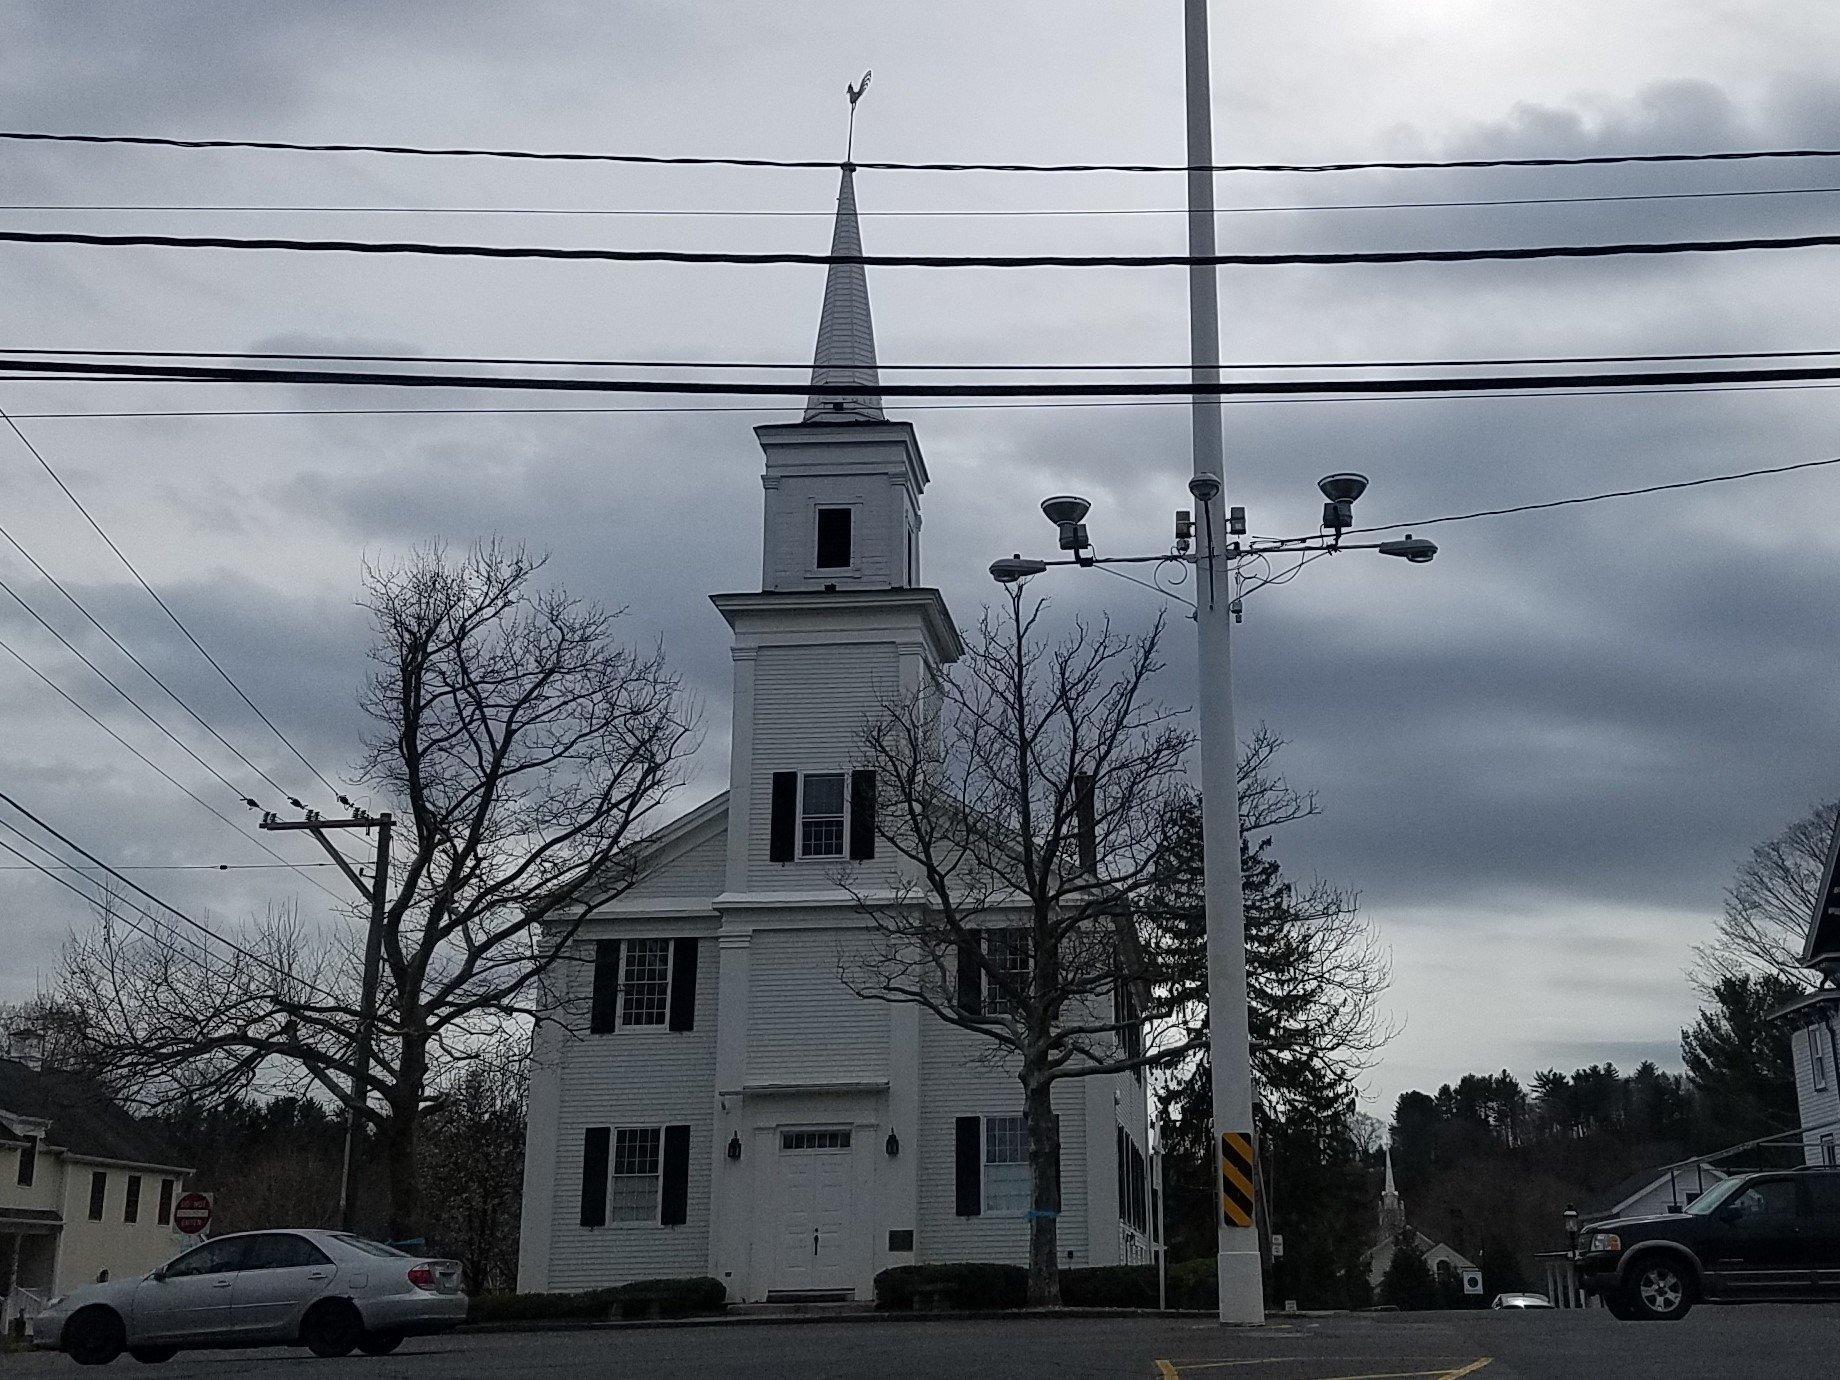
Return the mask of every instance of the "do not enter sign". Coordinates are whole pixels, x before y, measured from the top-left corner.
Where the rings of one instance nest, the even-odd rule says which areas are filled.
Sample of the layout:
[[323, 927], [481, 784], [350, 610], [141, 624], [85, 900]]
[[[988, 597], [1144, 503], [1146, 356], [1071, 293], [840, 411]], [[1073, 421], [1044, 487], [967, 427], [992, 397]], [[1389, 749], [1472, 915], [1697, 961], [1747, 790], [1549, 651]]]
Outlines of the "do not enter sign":
[[208, 1195], [198, 1192], [187, 1192], [178, 1199], [174, 1207], [173, 1218], [174, 1225], [182, 1234], [195, 1235], [202, 1233], [209, 1224], [212, 1216], [212, 1200]]

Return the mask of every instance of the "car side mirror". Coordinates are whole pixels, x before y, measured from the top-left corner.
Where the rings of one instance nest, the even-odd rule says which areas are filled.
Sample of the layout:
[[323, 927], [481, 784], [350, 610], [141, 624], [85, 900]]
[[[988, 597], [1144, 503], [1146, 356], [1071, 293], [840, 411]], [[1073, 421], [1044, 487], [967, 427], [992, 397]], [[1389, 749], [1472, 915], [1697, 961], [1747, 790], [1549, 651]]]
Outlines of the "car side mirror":
[[163, 1266], [154, 1269], [148, 1276], [149, 1279], [156, 1282], [163, 1282], [168, 1277], [166, 1268]]

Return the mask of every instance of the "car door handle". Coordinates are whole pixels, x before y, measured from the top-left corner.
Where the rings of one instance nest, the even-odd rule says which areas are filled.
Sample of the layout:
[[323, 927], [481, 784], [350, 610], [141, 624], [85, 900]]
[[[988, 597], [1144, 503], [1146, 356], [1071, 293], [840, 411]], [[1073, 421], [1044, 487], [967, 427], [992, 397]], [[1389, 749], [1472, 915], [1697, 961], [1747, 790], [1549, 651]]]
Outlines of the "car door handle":
[[330, 1277], [330, 1272], [322, 1270], [313, 1270], [308, 1273], [307, 1278], [311, 1280], [322, 1280]]
[[213, 1287], [221, 1289], [230, 1288], [233, 1282], [230, 1278], [226, 1278], [213, 1281]]

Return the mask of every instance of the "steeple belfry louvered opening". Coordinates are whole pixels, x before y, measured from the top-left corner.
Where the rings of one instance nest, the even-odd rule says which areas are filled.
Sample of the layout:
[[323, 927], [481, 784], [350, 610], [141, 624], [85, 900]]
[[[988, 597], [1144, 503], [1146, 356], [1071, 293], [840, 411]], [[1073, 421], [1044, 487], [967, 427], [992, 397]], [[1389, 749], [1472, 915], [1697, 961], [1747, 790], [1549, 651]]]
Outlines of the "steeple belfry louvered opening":
[[[866, 390], [861, 396], [826, 396], [813, 392], [803, 416], [806, 422], [880, 422], [886, 420], [877, 393], [879, 378], [865, 270], [861, 264], [834, 263], [829, 266], [811, 377], [812, 386], [857, 386]], [[853, 183], [853, 166], [843, 165], [830, 255], [861, 257], [863, 251]]]

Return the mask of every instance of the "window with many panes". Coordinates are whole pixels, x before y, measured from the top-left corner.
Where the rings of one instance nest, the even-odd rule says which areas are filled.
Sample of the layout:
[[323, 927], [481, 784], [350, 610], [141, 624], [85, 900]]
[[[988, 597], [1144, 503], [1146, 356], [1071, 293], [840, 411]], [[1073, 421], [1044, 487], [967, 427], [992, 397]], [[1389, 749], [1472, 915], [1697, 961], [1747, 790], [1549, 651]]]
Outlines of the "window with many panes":
[[619, 1025], [624, 1026], [663, 1026], [667, 1023], [672, 945], [670, 939], [633, 939], [625, 942], [622, 948], [622, 966], [619, 1002]]
[[[1030, 932], [1020, 927], [986, 930], [983, 935], [986, 954], [993, 968], [1005, 975], [1014, 991], [1024, 993], [1028, 992], [1031, 963]], [[1009, 1016], [1017, 1013], [1020, 1005], [994, 980], [989, 983], [985, 1007], [986, 1015]]]
[[799, 831], [800, 855], [806, 858], [843, 858], [845, 850], [846, 788], [847, 778], [844, 773], [807, 773], [801, 780]]
[[984, 1122], [983, 1209], [985, 1214], [1025, 1213], [1030, 1205], [1030, 1185], [1024, 1117], [1017, 1116], [987, 1117]]
[[820, 1150], [848, 1150], [851, 1146], [852, 1130], [845, 1128], [833, 1129], [787, 1130], [781, 1132], [781, 1148], [785, 1151]]
[[661, 1171], [661, 1128], [616, 1128], [613, 1141], [607, 1220], [611, 1223], [656, 1223], [659, 1218]]

